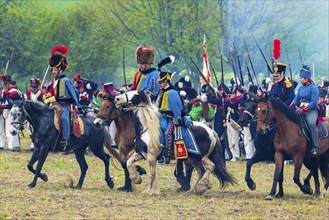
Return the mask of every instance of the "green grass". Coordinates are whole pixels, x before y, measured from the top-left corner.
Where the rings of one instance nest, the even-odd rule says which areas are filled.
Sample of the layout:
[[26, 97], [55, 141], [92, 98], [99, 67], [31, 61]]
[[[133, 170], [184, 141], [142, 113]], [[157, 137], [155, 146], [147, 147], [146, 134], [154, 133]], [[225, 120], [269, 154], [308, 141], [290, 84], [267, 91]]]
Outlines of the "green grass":
[[[89, 168], [82, 190], [74, 190], [69, 187], [71, 181], [77, 183], [80, 171], [74, 155], [49, 154], [43, 169], [48, 174], [49, 182], [44, 182], [39, 179], [36, 188], [29, 190], [26, 186], [33, 180], [33, 175], [28, 171], [26, 166], [32, 154], [28, 151], [29, 145], [29, 138], [22, 138], [21, 152], [13, 153], [8, 151], [0, 152], [0, 219], [233, 219], [328, 219], [329, 213], [329, 202], [328, 195], [321, 199], [303, 194], [293, 182], [293, 165], [286, 165], [285, 170], [284, 190], [285, 194], [284, 198], [269, 201], [263, 200], [271, 188], [274, 165], [260, 163], [253, 166], [252, 176], [257, 184], [257, 189], [251, 192], [244, 182], [245, 162], [227, 163], [228, 169], [238, 181], [239, 185], [221, 189], [215, 177], [211, 176], [210, 181], [214, 186], [202, 196], [174, 192], [179, 186], [173, 175], [175, 164], [157, 166], [157, 171], [161, 192], [160, 196], [148, 196], [140, 193], [148, 187], [149, 180], [148, 176], [143, 176], [143, 184], [135, 185], [133, 193], [118, 192], [116, 189], [124, 184], [123, 170], [115, 169], [111, 163], [111, 174], [115, 183], [115, 189], [109, 189], [104, 180], [104, 169], [103, 162], [94, 156], [86, 155]], [[306, 176], [307, 170], [303, 167], [302, 178]], [[149, 168], [144, 160], [141, 164], [145, 168]], [[194, 184], [197, 176], [194, 172], [192, 183]]]

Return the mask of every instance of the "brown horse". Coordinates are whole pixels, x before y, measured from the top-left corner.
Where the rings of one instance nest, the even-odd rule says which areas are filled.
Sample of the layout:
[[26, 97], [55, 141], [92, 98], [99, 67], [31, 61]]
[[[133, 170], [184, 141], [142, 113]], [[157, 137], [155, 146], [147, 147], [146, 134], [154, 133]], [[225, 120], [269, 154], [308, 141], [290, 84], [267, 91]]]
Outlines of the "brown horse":
[[[275, 172], [271, 192], [265, 199], [272, 199], [275, 194], [277, 183], [283, 175], [283, 167], [284, 157], [287, 156], [294, 160], [294, 181], [305, 194], [312, 194], [312, 190], [307, 186], [301, 184], [300, 179], [300, 172], [303, 161], [309, 161], [310, 166], [306, 166], [309, 168], [313, 175], [315, 183], [315, 196], [320, 196], [320, 190], [317, 167], [318, 167], [318, 158], [311, 158], [308, 147], [308, 141], [300, 127], [301, 123], [300, 115], [291, 109], [278, 99], [276, 98], [269, 98], [265, 97], [265, 101], [258, 103], [256, 111], [258, 119], [257, 122], [257, 132], [263, 134], [267, 132], [272, 122], [276, 122], [276, 134], [274, 139], [275, 153], [274, 157], [275, 163]], [[320, 140], [318, 151], [318, 154], [321, 158], [326, 164], [322, 164], [327, 171], [325, 171], [325, 178], [327, 182], [325, 184], [325, 189], [328, 189], [328, 160], [324, 160], [328, 158], [329, 150], [329, 138], [328, 136]], [[325, 120], [325, 125], [328, 131], [329, 125], [329, 120]]]

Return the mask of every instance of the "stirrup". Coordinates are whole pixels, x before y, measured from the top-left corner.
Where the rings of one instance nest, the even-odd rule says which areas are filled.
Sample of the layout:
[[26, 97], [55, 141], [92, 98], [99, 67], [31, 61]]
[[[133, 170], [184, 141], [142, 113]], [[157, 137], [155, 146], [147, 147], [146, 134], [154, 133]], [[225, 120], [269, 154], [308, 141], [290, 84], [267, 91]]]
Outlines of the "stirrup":
[[68, 144], [68, 140], [64, 138], [59, 142], [60, 147], [61, 146], [67, 146]]

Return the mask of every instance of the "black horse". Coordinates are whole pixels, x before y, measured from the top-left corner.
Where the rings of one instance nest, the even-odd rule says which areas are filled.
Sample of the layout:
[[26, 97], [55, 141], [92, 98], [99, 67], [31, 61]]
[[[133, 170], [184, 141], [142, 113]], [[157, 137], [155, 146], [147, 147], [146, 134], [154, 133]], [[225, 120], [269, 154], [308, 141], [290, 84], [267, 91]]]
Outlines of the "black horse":
[[[14, 102], [11, 110], [12, 124], [10, 131], [13, 135], [17, 134], [19, 130], [23, 130], [23, 123], [27, 120], [33, 128], [33, 132], [31, 136], [33, 142], [35, 146], [32, 156], [28, 164], [28, 168], [34, 175], [34, 180], [27, 186], [30, 188], [36, 187], [37, 179], [39, 177], [46, 182], [49, 179], [45, 173], [41, 173], [42, 168], [50, 150], [56, 148], [57, 144], [60, 139], [62, 134], [55, 129], [54, 122], [54, 110], [48, 108], [48, 106], [41, 103], [27, 100], [20, 100]], [[81, 118], [84, 124], [84, 134], [78, 138], [71, 134], [69, 143], [70, 149], [74, 149], [75, 157], [79, 164], [81, 172], [79, 180], [76, 188], [81, 188], [88, 168], [84, 155], [85, 149], [89, 146], [94, 155], [103, 160], [105, 167], [105, 180], [108, 186], [112, 189], [114, 184], [110, 176], [109, 165], [110, 156], [104, 152], [103, 145], [105, 135], [104, 130], [98, 130], [93, 123], [94, 117], [87, 115], [83, 115]], [[36, 169], [32, 166], [38, 161]]]

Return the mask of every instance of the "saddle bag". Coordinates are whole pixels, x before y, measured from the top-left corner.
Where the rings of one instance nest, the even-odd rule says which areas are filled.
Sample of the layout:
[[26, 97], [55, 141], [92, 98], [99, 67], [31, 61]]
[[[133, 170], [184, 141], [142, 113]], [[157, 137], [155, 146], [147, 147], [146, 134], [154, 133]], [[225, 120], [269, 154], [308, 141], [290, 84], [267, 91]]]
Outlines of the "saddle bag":
[[175, 136], [174, 143], [174, 148], [175, 158], [178, 159], [183, 159], [188, 157], [186, 146], [183, 140], [181, 132], [181, 126], [175, 126], [175, 130], [174, 132]]

